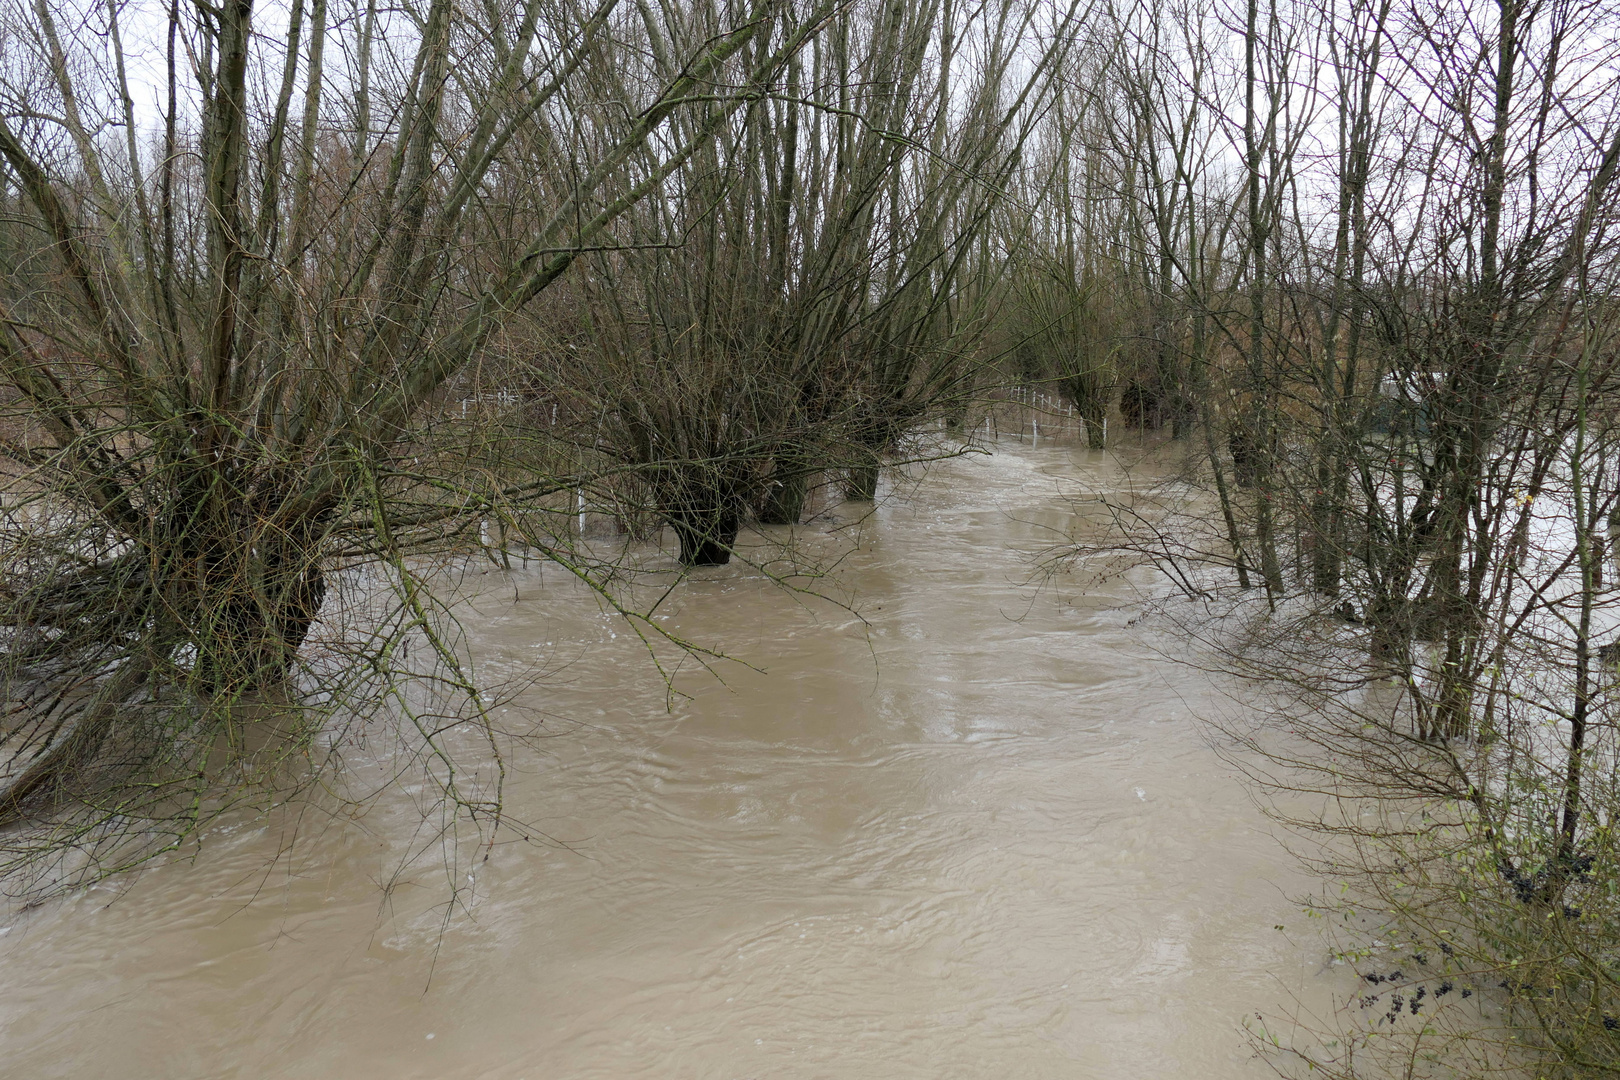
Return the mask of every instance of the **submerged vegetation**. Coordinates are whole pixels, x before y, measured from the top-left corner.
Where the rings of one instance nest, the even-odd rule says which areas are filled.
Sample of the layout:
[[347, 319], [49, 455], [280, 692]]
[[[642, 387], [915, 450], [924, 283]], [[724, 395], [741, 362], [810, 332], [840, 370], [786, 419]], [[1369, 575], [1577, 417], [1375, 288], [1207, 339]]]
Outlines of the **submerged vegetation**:
[[[886, 462], [956, 452], [1008, 395], [1059, 399], [1100, 451], [1123, 429], [1161, 431], [1187, 465], [1159, 499], [1120, 507], [1108, 550], [1155, 563], [1198, 605], [1164, 609], [1195, 632], [1215, 666], [1252, 684], [1229, 745], [1262, 784], [1327, 797], [1292, 823], [1325, 838], [1320, 868], [1436, 966], [1422, 986], [1369, 968], [1372, 1025], [1307, 1064], [1330, 1075], [1476, 1075], [1523, 1066], [1584, 1076], [1620, 1072], [1616, 689], [1620, 674], [1620, 79], [1611, 6], [1556, 0], [1447, 5], [1408, 0], [1170, 5], [882, 0], [664, 5], [293, 0], [282, 6], [14, 1], [0, 37], [0, 633], [0, 875], [19, 896], [70, 887], [189, 843], [226, 808], [272, 804], [334, 775], [346, 748], [392, 733], [428, 784], [447, 850], [499, 833], [503, 742], [431, 578], [440, 561], [521, 551], [576, 573], [649, 640], [660, 625], [623, 599], [631, 545], [669, 545], [656, 574], [728, 563], [744, 532], [801, 523], [820, 493], [871, 501]], [[1437, 989], [1467, 978], [1507, 1004], [1500, 1023]], [[612, 519], [625, 543], [583, 543], [585, 512]]]

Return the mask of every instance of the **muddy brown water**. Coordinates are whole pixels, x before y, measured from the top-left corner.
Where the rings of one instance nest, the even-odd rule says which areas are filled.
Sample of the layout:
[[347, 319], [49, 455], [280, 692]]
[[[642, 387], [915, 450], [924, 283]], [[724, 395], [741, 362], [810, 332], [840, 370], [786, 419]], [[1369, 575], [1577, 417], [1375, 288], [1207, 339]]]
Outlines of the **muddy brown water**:
[[6, 1077], [521, 1078], [1257, 1078], [1273, 1075], [1245, 1041], [1244, 1019], [1329, 998], [1323, 946], [1290, 898], [1310, 888], [1194, 719], [1214, 698], [1201, 675], [1156, 656], [1133, 627], [1133, 583], [1068, 577], [1036, 589], [1032, 561], [1076, 521], [1069, 498], [1121, 489], [1119, 461], [1066, 444], [1002, 443], [996, 454], [934, 465], [909, 493], [832, 537], [836, 516], [807, 531], [854, 547], [829, 585], [852, 597], [866, 624], [828, 602], [794, 599], [741, 567], [703, 571], [671, 597], [669, 627], [763, 668], [726, 667], [724, 684], [691, 672], [672, 707], [638, 643], [552, 568], [483, 573], [463, 611], [477, 657], [495, 675], [548, 664], [524, 703], [547, 714], [550, 736], [514, 758], [510, 808], [555, 841], [503, 845], [477, 869], [471, 912], [443, 922], [444, 871], [429, 857], [386, 894], [378, 886], [412, 838], [413, 816], [383, 808], [354, 823], [304, 816], [294, 854], [272, 864], [292, 825], [243, 819], [217, 827], [196, 862], [173, 862], [4, 920], [1, 1071]]

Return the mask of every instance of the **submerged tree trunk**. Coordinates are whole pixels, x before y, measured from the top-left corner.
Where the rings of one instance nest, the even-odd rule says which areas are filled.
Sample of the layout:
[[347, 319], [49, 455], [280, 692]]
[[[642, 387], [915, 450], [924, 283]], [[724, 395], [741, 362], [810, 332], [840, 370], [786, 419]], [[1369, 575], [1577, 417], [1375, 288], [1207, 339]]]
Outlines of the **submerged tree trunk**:
[[742, 477], [713, 469], [681, 469], [661, 484], [660, 514], [675, 532], [679, 545], [679, 559], [684, 566], [719, 566], [730, 562], [750, 494], [743, 485]]
[[1085, 428], [1088, 450], [1106, 450], [1106, 423], [1107, 403], [1106, 398], [1099, 394], [1088, 402], [1085, 407], [1079, 410]]
[[805, 460], [798, 454], [778, 456], [768, 488], [757, 515], [760, 523], [767, 525], [797, 525], [802, 516], [808, 497], [812, 471]]
[[870, 463], [851, 466], [847, 473], [845, 488], [846, 497], [852, 501], [875, 501], [880, 472], [880, 466], [875, 460]]
[[218, 583], [218, 595], [205, 597], [199, 637], [205, 644], [200, 648], [197, 665], [198, 687], [209, 696], [257, 692], [281, 684], [291, 671], [297, 655], [318, 614], [327, 590], [323, 569], [311, 559], [294, 557], [290, 560], [277, 559], [277, 564], [240, 567], [240, 573]]
[[741, 525], [736, 514], [718, 509], [687, 509], [669, 512], [668, 520], [678, 539], [680, 547], [679, 559], [687, 567], [728, 565], [733, 553], [733, 546]]
[[1088, 448], [1094, 450], [1106, 449], [1106, 416], [1108, 408], [1108, 393], [1095, 372], [1088, 371], [1061, 379], [1057, 384], [1059, 393], [1073, 405], [1085, 427]]

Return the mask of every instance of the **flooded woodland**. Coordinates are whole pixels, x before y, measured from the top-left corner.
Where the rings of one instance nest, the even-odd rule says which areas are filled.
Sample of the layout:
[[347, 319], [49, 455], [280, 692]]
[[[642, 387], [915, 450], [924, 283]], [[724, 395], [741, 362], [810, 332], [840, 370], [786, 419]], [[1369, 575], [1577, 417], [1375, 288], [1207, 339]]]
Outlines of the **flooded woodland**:
[[[548, 675], [510, 705], [544, 716], [547, 736], [508, 761], [507, 812], [533, 832], [474, 865], [468, 913], [445, 923], [442, 869], [431, 860], [382, 895], [418, 816], [407, 798], [386, 798], [358, 822], [240, 816], [214, 827], [197, 860], [174, 860], [16, 917], [0, 944], [13, 983], [2, 1007], [9, 1057], [19, 1075], [556, 1077], [691, 1076], [1267, 1076], [1241, 1026], [1259, 1011], [1276, 1023], [1301, 995], [1320, 1008], [1346, 983], [1290, 895], [1310, 888], [1236, 778], [1214, 756], [1195, 719], [1215, 695], [1204, 677], [1168, 662], [1133, 634], [1137, 582], [1090, 588], [1032, 580], [1033, 560], [1086, 512], [1070, 500], [1123, 483], [1119, 462], [1068, 440], [1034, 449], [1016, 443], [930, 467], [906, 496], [807, 525], [815, 541], [848, 549], [837, 580], [861, 615], [825, 601], [787, 602], [770, 579], [732, 566], [692, 576], [669, 612], [669, 623], [757, 667], [678, 675], [674, 706], [641, 647], [587, 591], [550, 569], [481, 567], [453, 581], [473, 655], [491, 680], [542, 661]], [[294, 826], [309, 835], [278, 860]]]
[[1620, 9], [1582, 0], [1232, 0], [1211, 6], [1072, 0], [402, 0], [0, 0], [0, 959], [4, 1071], [30, 1077], [1138, 1077], [1569, 1080], [1620, 1073]]

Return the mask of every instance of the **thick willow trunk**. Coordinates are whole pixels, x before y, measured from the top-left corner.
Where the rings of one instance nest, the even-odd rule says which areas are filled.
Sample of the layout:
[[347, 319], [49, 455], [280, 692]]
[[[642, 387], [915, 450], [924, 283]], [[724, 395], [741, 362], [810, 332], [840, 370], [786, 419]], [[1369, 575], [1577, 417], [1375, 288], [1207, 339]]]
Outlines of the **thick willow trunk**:
[[1106, 450], [1106, 425], [1107, 399], [1098, 393], [1077, 404], [1077, 408], [1084, 424], [1088, 448], [1092, 450]]
[[1242, 421], [1233, 421], [1228, 432], [1228, 448], [1233, 464], [1233, 473], [1235, 481], [1240, 488], [1251, 488], [1255, 486], [1259, 472], [1259, 452], [1249, 431]]
[[1138, 382], [1132, 382], [1122, 391], [1120, 401], [1120, 410], [1122, 421], [1127, 428], [1156, 430], [1159, 426], [1158, 398], [1152, 390]]
[[1190, 436], [1194, 426], [1194, 411], [1187, 397], [1178, 393], [1171, 400], [1171, 420], [1172, 438], [1176, 440], [1183, 440]]
[[802, 517], [808, 496], [812, 471], [805, 460], [797, 455], [786, 455], [777, 459], [769, 486], [758, 512], [758, 520], [765, 525], [796, 525]]
[[211, 696], [252, 692], [277, 686], [287, 677], [324, 601], [326, 582], [320, 566], [312, 561], [298, 560], [275, 565], [242, 567], [246, 574], [220, 585], [215, 595], [202, 597], [196, 670], [198, 689]]
[[846, 497], [853, 501], [875, 501], [881, 466], [875, 462], [853, 466], [848, 469], [845, 486]]
[[671, 511], [666, 518], [678, 537], [681, 564], [688, 566], [717, 566], [729, 563], [740, 526], [739, 514], [719, 508], [704, 509], [688, 509]]
[[1072, 404], [1085, 426], [1088, 448], [1094, 450], [1106, 449], [1106, 417], [1109, 403], [1107, 391], [1095, 373], [1083, 372], [1061, 380], [1058, 384], [1059, 393]]
[[326, 584], [319, 561], [325, 511], [317, 507], [286, 517], [301, 478], [293, 469], [262, 473], [206, 459], [178, 462], [173, 471], [181, 480], [143, 545], [155, 572], [152, 622], [171, 620], [179, 627], [178, 666], [184, 670], [189, 653], [193, 691], [206, 698], [251, 693], [283, 681], [324, 601]]
[[659, 515], [675, 532], [679, 545], [679, 560], [685, 566], [715, 566], [728, 564], [749, 501], [748, 470], [741, 468], [690, 468], [670, 470], [659, 487]]

